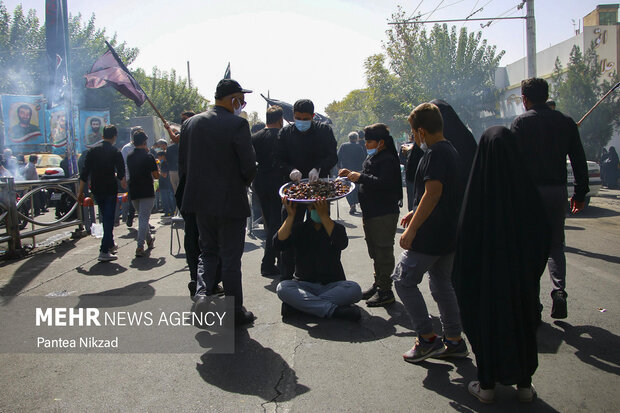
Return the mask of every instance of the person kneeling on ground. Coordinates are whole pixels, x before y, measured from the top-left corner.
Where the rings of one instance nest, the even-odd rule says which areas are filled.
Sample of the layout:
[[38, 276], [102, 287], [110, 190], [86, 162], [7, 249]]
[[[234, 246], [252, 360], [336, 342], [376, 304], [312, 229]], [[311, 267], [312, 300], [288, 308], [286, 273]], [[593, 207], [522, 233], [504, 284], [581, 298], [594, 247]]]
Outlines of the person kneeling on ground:
[[283, 203], [287, 211], [287, 217], [282, 226], [274, 236], [273, 243], [274, 248], [279, 251], [294, 248], [296, 259], [294, 279], [281, 281], [277, 287], [277, 293], [282, 302], [282, 316], [285, 317], [298, 311], [324, 318], [340, 318], [358, 321], [361, 316], [359, 307], [351, 305], [360, 301], [362, 294], [360, 286], [356, 282], [346, 280], [341, 261], [341, 253], [348, 245], [348, 238], [344, 226], [333, 221], [329, 215], [329, 203], [325, 200], [319, 200], [309, 206], [310, 218], [304, 222], [293, 224], [298, 206], [284, 197]]

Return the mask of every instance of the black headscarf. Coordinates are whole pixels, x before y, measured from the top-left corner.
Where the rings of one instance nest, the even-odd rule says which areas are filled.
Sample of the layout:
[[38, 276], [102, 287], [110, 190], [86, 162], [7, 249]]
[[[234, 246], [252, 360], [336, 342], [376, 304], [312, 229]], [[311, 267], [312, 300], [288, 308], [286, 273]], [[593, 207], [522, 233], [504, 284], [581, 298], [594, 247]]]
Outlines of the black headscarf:
[[538, 366], [537, 357], [536, 328], [540, 318], [539, 301], [539, 282], [547, 262], [550, 240], [550, 232], [542, 202], [534, 184], [524, 173], [516, 142], [516, 136], [503, 126], [488, 128], [483, 134], [476, 153], [460, 216], [457, 248], [453, 273], [453, 281], [459, 304], [463, 326], [476, 357], [479, 379], [486, 383], [515, 384], [532, 376]]
[[439, 99], [435, 99], [430, 102], [434, 104], [440, 109], [443, 120], [443, 134], [446, 139], [450, 141], [458, 153], [461, 161], [460, 169], [460, 174], [464, 188], [467, 181], [477, 147], [477, 145], [473, 135], [461, 120], [451, 106], [443, 100]]

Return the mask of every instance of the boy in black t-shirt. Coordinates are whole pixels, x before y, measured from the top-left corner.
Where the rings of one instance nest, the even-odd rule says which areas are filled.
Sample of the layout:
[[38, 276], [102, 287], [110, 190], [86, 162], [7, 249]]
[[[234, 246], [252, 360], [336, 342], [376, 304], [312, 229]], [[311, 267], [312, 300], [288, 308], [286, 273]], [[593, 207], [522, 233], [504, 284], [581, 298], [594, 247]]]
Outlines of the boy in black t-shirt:
[[143, 129], [136, 129], [132, 135], [134, 147], [133, 151], [127, 156], [127, 163], [130, 178], [129, 183], [129, 195], [132, 203], [138, 215], [138, 231], [136, 255], [138, 257], [145, 255], [144, 244], [146, 240], [149, 249], [153, 249], [154, 239], [150, 233], [149, 220], [155, 199], [153, 180], [159, 178], [158, 168], [155, 160], [152, 155], [148, 152], [147, 143], [147, 136]]
[[[413, 208], [400, 222], [406, 228], [399, 241], [404, 250], [395, 268], [392, 277], [397, 292], [408, 312], [418, 336], [414, 347], [403, 355], [405, 361], [415, 363], [430, 357], [466, 357], [468, 353], [467, 347], [461, 336], [462, 330], [458, 305], [451, 281], [458, 218], [460, 206], [460, 180], [458, 176], [458, 154], [452, 145], [443, 137], [443, 121], [438, 107], [430, 103], [424, 103], [415, 108], [408, 118], [416, 144], [425, 152], [418, 166], [414, 181]], [[444, 336], [443, 341], [435, 334], [424, 298], [417, 287], [428, 270], [431, 294], [438, 305]]]

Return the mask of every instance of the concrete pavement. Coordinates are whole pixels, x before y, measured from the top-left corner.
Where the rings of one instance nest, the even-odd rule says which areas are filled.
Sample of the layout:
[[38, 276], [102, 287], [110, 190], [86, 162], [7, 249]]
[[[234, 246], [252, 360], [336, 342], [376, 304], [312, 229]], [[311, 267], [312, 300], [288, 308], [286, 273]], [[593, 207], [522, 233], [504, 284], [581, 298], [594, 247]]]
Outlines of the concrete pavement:
[[[620, 191], [602, 191], [585, 212], [567, 220], [567, 245], [569, 318], [563, 321], [550, 320], [550, 284], [547, 272], [542, 279], [543, 325], [539, 332], [539, 368], [533, 379], [540, 397], [531, 406], [518, 404], [514, 388], [498, 386], [496, 403], [486, 407], [468, 393], [465, 385], [476, 377], [475, 358], [453, 361], [430, 360], [414, 366], [403, 362], [401, 354], [412, 345], [415, 336], [400, 302], [388, 308], [363, 308], [363, 320], [359, 323], [301, 317], [285, 323], [280, 318], [280, 303], [274, 293], [277, 281], [258, 275], [262, 251], [260, 238], [247, 238], [243, 264], [245, 306], [257, 315], [255, 326], [237, 330], [235, 355], [204, 353], [184, 354], [0, 354], [0, 412], [96, 412], [293, 411], [443, 411], [535, 411], [548, 412], [617, 411], [620, 383], [620, 308], [617, 297], [620, 290]], [[156, 226], [156, 247], [149, 257], [135, 259], [135, 231], [120, 225], [115, 231], [119, 248], [119, 261], [104, 264], [96, 263], [99, 240], [90, 237], [64, 243], [17, 261], [0, 262], [0, 295], [29, 295], [66, 294], [77, 296], [102, 292], [144, 296], [186, 296], [188, 276], [184, 258], [169, 254], [170, 227], [158, 224], [155, 216], [151, 219]], [[366, 287], [372, 282], [372, 266], [365, 247], [360, 216], [349, 216], [345, 200], [340, 202], [340, 216], [351, 241], [342, 258], [347, 277]], [[425, 281], [421, 286], [433, 315], [439, 315]]]

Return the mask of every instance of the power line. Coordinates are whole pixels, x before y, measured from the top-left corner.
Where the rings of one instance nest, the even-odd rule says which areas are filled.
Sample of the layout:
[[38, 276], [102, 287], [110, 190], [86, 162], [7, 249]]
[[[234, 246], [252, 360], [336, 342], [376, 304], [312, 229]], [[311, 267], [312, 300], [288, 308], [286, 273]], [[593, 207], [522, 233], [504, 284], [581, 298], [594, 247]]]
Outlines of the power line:
[[442, 5], [440, 4], [443, 4], [445, 0], [441, 0], [440, 2], [435, 8], [428, 16], [429, 19], [435, 11]]
[[473, 21], [477, 21], [500, 20], [508, 20], [525, 19], [528, 17], [522, 16], [516, 16], [514, 17], [507, 17], [485, 18], [461, 19], [453, 19], [437, 20], [417, 21], [413, 21], [409, 20], [398, 22], [388, 22], [389, 25], [414, 24], [438, 23], [447, 22], [454, 22]]

